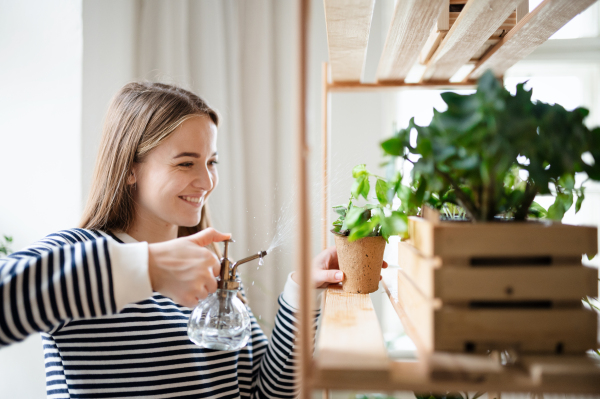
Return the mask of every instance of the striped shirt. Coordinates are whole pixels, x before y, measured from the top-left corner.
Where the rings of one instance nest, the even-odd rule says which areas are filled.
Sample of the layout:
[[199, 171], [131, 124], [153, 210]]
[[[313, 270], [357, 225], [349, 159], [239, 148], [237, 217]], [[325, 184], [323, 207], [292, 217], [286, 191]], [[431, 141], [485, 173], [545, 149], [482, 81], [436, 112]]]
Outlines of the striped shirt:
[[275, 325], [270, 341], [264, 334], [251, 311], [251, 337], [247, 346], [237, 351], [221, 351], [200, 348], [191, 342], [186, 334], [190, 310], [151, 290], [147, 273], [148, 243], [123, 243], [122, 237], [94, 230], [70, 229], [49, 235], [32, 246], [0, 260], [0, 347], [22, 340], [34, 332], [41, 332], [45, 361], [47, 393], [49, 398], [119, 398], [126, 397], [163, 398], [236, 398], [243, 397], [266, 398], [291, 398], [298, 394], [293, 380], [296, 367], [295, 343], [297, 303], [292, 300], [297, 292], [290, 294], [290, 278], [278, 300], [280, 306], [275, 319]]

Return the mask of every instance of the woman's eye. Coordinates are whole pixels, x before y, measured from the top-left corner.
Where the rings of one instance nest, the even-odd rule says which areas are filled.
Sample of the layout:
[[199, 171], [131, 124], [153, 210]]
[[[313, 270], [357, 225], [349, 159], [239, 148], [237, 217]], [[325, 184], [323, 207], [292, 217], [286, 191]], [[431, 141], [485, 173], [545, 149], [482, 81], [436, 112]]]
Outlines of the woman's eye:
[[177, 166], [180, 166], [185, 167], [189, 167], [193, 166], [193, 163], [191, 162], [184, 162], [186, 163], [182, 163]]
[[217, 165], [218, 163], [218, 161], [214, 160], [210, 161], [209, 160], [209, 165]]

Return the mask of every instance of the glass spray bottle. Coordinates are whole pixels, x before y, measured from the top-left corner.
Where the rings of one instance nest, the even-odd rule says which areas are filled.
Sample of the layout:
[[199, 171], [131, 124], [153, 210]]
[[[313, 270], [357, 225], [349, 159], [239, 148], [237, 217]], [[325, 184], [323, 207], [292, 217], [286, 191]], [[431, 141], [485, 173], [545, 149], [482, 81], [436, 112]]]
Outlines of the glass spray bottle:
[[221, 268], [217, 291], [198, 303], [192, 312], [188, 324], [188, 336], [196, 344], [205, 348], [221, 350], [237, 350], [245, 346], [250, 338], [251, 326], [249, 314], [245, 306], [237, 296], [239, 291], [240, 281], [236, 279], [237, 267], [241, 264], [257, 259], [261, 261], [263, 257], [267, 255], [267, 251], [261, 251], [256, 254], [233, 263], [228, 257], [228, 244], [234, 240], [225, 241], [224, 255], [221, 261]]

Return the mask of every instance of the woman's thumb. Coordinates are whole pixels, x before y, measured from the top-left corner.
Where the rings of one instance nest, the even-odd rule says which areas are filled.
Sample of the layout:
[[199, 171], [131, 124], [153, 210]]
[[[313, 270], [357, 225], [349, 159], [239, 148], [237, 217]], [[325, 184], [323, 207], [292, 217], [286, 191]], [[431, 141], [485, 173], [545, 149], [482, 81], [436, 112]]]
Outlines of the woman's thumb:
[[190, 236], [189, 235], [189, 239], [198, 245], [203, 247], [208, 245], [214, 242], [219, 242], [227, 240], [231, 238], [231, 234], [227, 233], [222, 233], [218, 231], [213, 228], [208, 228]]

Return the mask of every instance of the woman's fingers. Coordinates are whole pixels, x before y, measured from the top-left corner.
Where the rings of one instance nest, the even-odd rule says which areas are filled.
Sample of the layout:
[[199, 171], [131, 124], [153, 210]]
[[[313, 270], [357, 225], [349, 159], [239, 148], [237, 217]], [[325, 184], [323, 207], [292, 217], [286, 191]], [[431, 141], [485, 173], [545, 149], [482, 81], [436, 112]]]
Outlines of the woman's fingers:
[[199, 232], [188, 237], [187, 238], [198, 245], [203, 247], [208, 245], [214, 242], [219, 242], [227, 240], [231, 238], [231, 234], [227, 233], [222, 233], [218, 231], [213, 228], [208, 228]]

